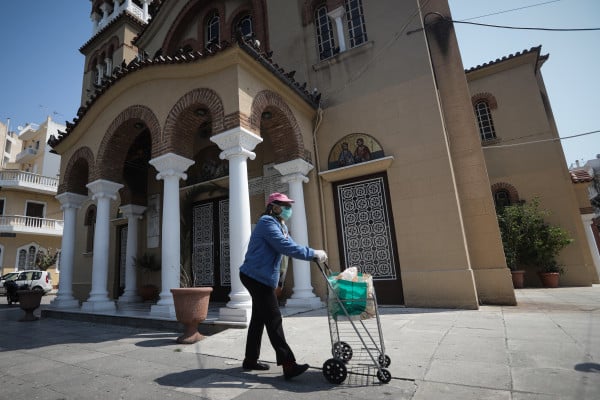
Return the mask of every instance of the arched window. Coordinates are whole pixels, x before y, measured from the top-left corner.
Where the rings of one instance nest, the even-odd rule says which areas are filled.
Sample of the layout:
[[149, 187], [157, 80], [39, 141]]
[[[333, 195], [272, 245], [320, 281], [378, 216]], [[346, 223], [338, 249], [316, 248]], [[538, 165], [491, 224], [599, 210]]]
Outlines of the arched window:
[[220, 21], [218, 13], [214, 10], [209, 16], [206, 21], [206, 30], [205, 34], [206, 40], [206, 45], [219, 43], [220, 39]]
[[17, 249], [17, 270], [21, 270], [36, 269], [35, 262], [38, 249], [38, 246], [34, 244], [28, 244], [30, 245], [23, 246]]
[[315, 14], [315, 23], [317, 34], [317, 46], [319, 54], [319, 59], [322, 60], [329, 58], [334, 55], [334, 48], [333, 29], [331, 21], [327, 13], [327, 7], [323, 5], [316, 9]]
[[501, 209], [507, 206], [510, 206], [511, 204], [510, 194], [508, 190], [504, 189], [500, 189], [494, 192], [494, 201], [496, 208], [497, 209]]
[[91, 205], [86, 212], [84, 224], [86, 227], [86, 246], [85, 251], [88, 253], [92, 253], [94, 248], [94, 236], [96, 217], [96, 205]]
[[480, 132], [481, 140], [484, 141], [492, 140], [496, 138], [496, 135], [489, 105], [486, 101], [482, 100], [475, 103], [475, 112]]
[[235, 28], [234, 32], [238, 31], [239, 30], [243, 38], [244, 37], [249, 37], [253, 35], [254, 33], [252, 19], [251, 15], [246, 15], [241, 18], [238, 22]]
[[365, 26], [363, 9], [361, 0], [346, 0], [345, 2], [346, 16], [348, 28], [348, 33], [350, 41], [350, 47], [352, 48], [364, 43], [367, 41], [367, 35]]

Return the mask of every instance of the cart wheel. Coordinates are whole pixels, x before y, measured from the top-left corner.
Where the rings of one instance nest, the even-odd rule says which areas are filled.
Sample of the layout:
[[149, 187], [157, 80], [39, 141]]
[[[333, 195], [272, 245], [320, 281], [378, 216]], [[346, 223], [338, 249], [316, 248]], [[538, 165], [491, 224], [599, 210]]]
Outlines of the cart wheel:
[[337, 359], [332, 358], [324, 362], [323, 367], [323, 374], [328, 381], [335, 384], [340, 384], [346, 379], [347, 375], [347, 370], [345, 364], [341, 361]]
[[377, 377], [381, 383], [389, 383], [391, 379], [391, 374], [388, 369], [382, 368], [377, 372]]
[[337, 342], [333, 345], [332, 354], [334, 357], [346, 362], [350, 361], [352, 359], [353, 353], [351, 346], [347, 343], [342, 341], [343, 342]]
[[391, 360], [389, 356], [388, 355], [380, 354], [378, 358], [379, 365], [384, 368], [388, 367], [391, 363]]

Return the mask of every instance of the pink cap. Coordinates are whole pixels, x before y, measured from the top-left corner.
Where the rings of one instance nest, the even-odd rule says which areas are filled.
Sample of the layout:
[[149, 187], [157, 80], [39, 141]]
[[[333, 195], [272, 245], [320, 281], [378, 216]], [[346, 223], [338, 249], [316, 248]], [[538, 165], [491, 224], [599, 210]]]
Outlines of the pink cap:
[[289, 198], [284, 194], [282, 193], [276, 192], [271, 194], [270, 193], [267, 203], [267, 205], [277, 201], [279, 202], [288, 203], [294, 203], [294, 200], [293, 200]]

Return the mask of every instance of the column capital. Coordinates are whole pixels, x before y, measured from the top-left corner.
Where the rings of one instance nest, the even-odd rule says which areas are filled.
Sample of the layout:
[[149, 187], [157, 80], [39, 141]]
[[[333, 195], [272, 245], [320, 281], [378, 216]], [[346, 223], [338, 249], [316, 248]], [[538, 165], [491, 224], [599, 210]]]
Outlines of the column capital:
[[71, 208], [79, 208], [88, 197], [86, 196], [70, 192], [64, 192], [54, 197], [61, 203], [61, 209], [66, 210], [64, 209]]
[[92, 199], [95, 200], [101, 198], [108, 198], [116, 201], [117, 196], [117, 192], [124, 186], [118, 183], [106, 180], [100, 179], [93, 182], [87, 184], [86, 186], [93, 194]]
[[174, 153], [167, 153], [148, 161], [158, 172], [156, 179], [163, 179], [169, 176], [176, 176], [181, 179], [187, 179], [187, 176], [184, 172], [196, 162]]
[[147, 208], [148, 207], [133, 204], [129, 204], [127, 205], [121, 206], [120, 209], [124, 216], [128, 219], [134, 218], [141, 219], [143, 214]]
[[345, 14], [345, 7], [341, 6], [337, 8], [328, 12], [327, 15], [332, 18], [335, 19], [342, 19]]
[[274, 167], [284, 178], [288, 175], [302, 175], [304, 182], [308, 182], [308, 178], [305, 176], [313, 169], [313, 165], [302, 159], [298, 157], [298, 159], [291, 160], [286, 162], [274, 165]]
[[210, 140], [216, 144], [222, 151], [220, 155], [220, 159], [229, 159], [235, 156], [244, 156], [253, 160], [256, 155], [252, 151], [263, 139], [250, 131], [240, 127], [236, 127], [236, 128], [226, 131], [211, 137]]

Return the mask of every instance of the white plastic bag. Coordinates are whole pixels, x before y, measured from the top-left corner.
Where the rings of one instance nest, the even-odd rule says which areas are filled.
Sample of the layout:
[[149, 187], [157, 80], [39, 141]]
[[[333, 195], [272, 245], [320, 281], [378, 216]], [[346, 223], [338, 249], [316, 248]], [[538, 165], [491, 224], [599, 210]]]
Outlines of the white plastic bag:
[[354, 282], [358, 281], [358, 271], [357, 267], [349, 267], [337, 275], [337, 279], [341, 279]]

